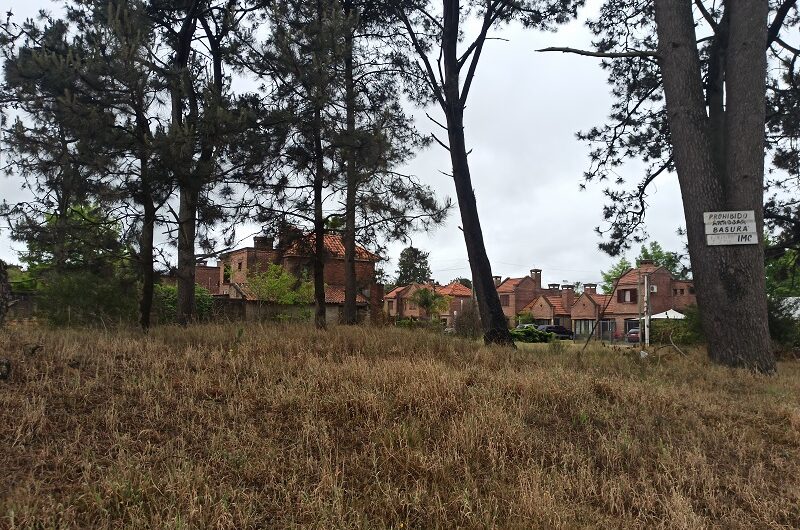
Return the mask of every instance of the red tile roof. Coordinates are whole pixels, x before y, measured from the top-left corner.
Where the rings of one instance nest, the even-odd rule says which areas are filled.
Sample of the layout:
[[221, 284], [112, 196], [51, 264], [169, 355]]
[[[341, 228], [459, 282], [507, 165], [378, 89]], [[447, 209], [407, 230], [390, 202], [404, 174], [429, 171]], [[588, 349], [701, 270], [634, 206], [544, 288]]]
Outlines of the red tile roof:
[[569, 314], [569, 312], [564, 308], [561, 295], [544, 295], [546, 300], [550, 303], [554, 310], [554, 314], [561, 315]]
[[520, 282], [521, 282], [526, 278], [508, 278], [500, 284], [497, 288], [497, 293], [513, 293]]
[[[315, 235], [310, 233], [303, 236], [290, 244], [285, 253], [286, 256], [309, 256], [313, 251], [315, 244]], [[342, 236], [337, 234], [326, 234], [324, 237], [324, 245], [327, 252], [333, 257], [343, 258], [345, 251]], [[356, 259], [363, 261], [371, 261], [375, 262], [380, 261], [380, 257], [357, 245], [356, 248]]]
[[472, 297], [472, 290], [458, 282], [453, 282], [447, 286], [441, 287], [437, 287], [436, 292], [442, 294], [446, 296], [457, 297]]
[[608, 302], [612, 299], [612, 295], [607, 294], [585, 293], [599, 306], [599, 310], [601, 311], [605, 310], [604, 314], [608, 315], [614, 313], [610, 306]]
[[383, 297], [385, 298], [383, 299], [393, 299], [397, 297], [400, 293], [402, 291], [408, 287], [406, 286], [399, 286], [397, 287], [396, 287]]
[[554, 310], [554, 314], [562, 315], [566, 315], [571, 314], [565, 310], [562, 301], [561, 295], [551, 295], [545, 294], [539, 297], [538, 297], [533, 300], [522, 309], [523, 313], [525, 311], [531, 312], [536, 304], [540, 298], [544, 297], [547, 302], [552, 306]]

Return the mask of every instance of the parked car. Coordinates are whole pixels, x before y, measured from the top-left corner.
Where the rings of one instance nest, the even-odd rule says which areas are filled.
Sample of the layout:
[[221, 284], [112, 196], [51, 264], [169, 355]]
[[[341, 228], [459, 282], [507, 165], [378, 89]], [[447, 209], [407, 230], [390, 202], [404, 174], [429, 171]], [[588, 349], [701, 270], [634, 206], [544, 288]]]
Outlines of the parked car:
[[631, 328], [626, 335], [626, 338], [627, 342], [632, 343], [636, 343], [640, 342], [640, 329], [638, 328]]
[[528, 323], [526, 324], [518, 324], [520, 325], [516, 326], [516, 329], [520, 329], [531, 328], [531, 327], [535, 328], [538, 327], [534, 324]]
[[543, 331], [548, 333], [552, 333], [559, 339], [567, 339], [571, 340], [575, 337], [572, 331], [562, 326], [558, 325], [541, 325], [537, 327], [539, 331]]

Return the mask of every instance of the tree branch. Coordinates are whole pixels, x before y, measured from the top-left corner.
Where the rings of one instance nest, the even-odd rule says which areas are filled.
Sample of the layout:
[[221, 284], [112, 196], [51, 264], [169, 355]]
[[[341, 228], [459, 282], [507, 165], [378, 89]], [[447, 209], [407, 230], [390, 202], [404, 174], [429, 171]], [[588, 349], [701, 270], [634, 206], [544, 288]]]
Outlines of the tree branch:
[[792, 7], [796, 5], [797, 0], [785, 0], [779, 7], [773, 20], [768, 29], [767, 47], [778, 38], [778, 36], [785, 19]]
[[653, 50], [637, 50], [625, 52], [598, 52], [567, 47], [549, 47], [543, 49], [535, 50], [538, 52], [555, 52], [570, 53], [585, 56], [607, 58], [648, 58], [653, 57], [658, 58], [659, 56], [657, 52]]
[[695, 4], [701, 13], [703, 17], [708, 23], [716, 33], [718, 28], [718, 24], [711, 14], [704, 5], [702, 0], [695, 0]]

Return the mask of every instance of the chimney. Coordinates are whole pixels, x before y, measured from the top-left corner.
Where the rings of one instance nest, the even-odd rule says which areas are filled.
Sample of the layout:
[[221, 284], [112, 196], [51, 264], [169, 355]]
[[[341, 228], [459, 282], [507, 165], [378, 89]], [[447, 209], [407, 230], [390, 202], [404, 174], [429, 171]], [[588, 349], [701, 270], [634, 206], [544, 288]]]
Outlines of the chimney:
[[575, 294], [573, 284], [563, 284], [561, 287], [561, 292], [562, 304], [567, 312], [572, 306], [574, 302], [574, 298]]
[[530, 271], [530, 275], [531, 277], [534, 281], [536, 290], [541, 290], [542, 287], [541, 282], [541, 274], [542, 270], [540, 269], [531, 269]]
[[501, 276], [493, 276], [493, 280], [495, 285], [495, 287], [497, 287], [502, 283], [501, 278]]
[[593, 283], [588, 283], [584, 284], [584, 292], [588, 294], [596, 294], [597, 292], [597, 284]]
[[254, 236], [254, 248], [261, 250], [272, 250], [274, 246], [274, 238], [267, 236]]
[[549, 294], [555, 294], [559, 292], [559, 284], [555, 283], [550, 283], [552, 284], [548, 284], [548, 288]]
[[640, 260], [639, 261], [639, 266], [648, 265], [654, 265], [654, 260], [650, 259], [642, 259]]

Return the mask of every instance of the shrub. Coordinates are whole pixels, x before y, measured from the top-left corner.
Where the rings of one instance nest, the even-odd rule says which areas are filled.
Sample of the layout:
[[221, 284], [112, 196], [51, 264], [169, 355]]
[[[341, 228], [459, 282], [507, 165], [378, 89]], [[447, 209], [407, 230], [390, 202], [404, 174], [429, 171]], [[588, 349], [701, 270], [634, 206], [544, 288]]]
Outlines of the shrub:
[[109, 275], [102, 275], [81, 271], [72, 271], [61, 273], [50, 272], [41, 277], [37, 294], [37, 309], [40, 315], [53, 325], [107, 325], [120, 322], [134, 322], [137, 315], [137, 305], [138, 286], [134, 279], [122, 271]]
[[529, 324], [534, 324], [535, 322], [532, 313], [528, 312], [524, 312], [517, 315], [517, 321], [518, 325]]
[[785, 299], [769, 297], [768, 300], [768, 320], [770, 335], [772, 339], [781, 350], [800, 346], [800, 322], [795, 316], [797, 308], [797, 304]]
[[[172, 323], [176, 322], [177, 307], [177, 286], [168, 284], [160, 284], [155, 286], [154, 297], [154, 306], [160, 323]], [[208, 290], [198, 285], [195, 285], [195, 293], [196, 315], [198, 320], [203, 321], [209, 320], [212, 315], [213, 305], [213, 298]]]
[[519, 328], [511, 330], [511, 334], [513, 339], [518, 342], [533, 343], [546, 343], [553, 340], [554, 334], [538, 330], [536, 327], [530, 326], [529, 327]]
[[313, 303], [314, 288], [312, 282], [305, 277], [299, 278], [287, 271], [282, 266], [275, 264], [270, 264], [266, 271], [249, 275], [248, 285], [259, 300], [284, 305], [305, 305]]

